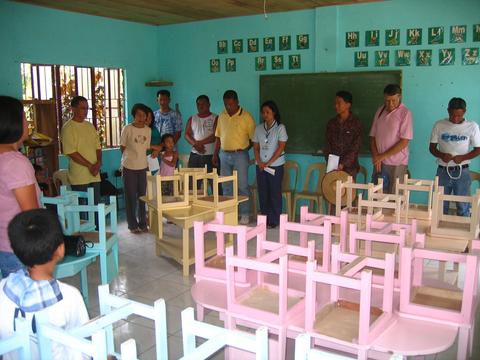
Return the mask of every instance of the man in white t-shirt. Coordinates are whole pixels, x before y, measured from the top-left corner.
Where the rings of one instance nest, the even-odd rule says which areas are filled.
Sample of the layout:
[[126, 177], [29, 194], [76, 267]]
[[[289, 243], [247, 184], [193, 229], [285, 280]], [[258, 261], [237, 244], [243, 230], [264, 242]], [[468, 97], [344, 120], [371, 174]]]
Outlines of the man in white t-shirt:
[[[62, 229], [56, 213], [46, 209], [36, 209], [23, 212], [15, 216], [9, 224], [8, 232], [12, 248], [15, 254], [28, 269], [28, 273], [22, 269], [15, 273], [11, 273], [7, 278], [0, 281], [0, 341], [13, 335], [15, 331], [15, 319], [21, 317], [26, 319], [31, 331], [31, 341], [32, 359], [40, 359], [36, 336], [37, 320], [44, 312], [49, 323], [65, 330], [71, 329], [82, 325], [88, 321], [88, 314], [82, 296], [76, 288], [58, 281], [54, 277], [56, 264], [63, 259], [65, 251]], [[60, 344], [53, 342], [52, 348], [51, 360], [73, 360], [88, 359], [89, 357]], [[4, 360], [20, 359], [16, 352], [11, 352], [2, 356]]]
[[[461, 98], [453, 98], [449, 101], [448, 108], [449, 118], [444, 119], [436, 122], [433, 128], [431, 136], [429, 150], [437, 159], [438, 164], [437, 175], [439, 178], [439, 185], [444, 187], [444, 194], [465, 195], [470, 196], [470, 190], [471, 180], [469, 170], [469, 166], [470, 160], [480, 155], [480, 132], [478, 124], [472, 121], [467, 121], [464, 117], [466, 110], [466, 102]], [[457, 203], [457, 215], [462, 216], [468, 216], [470, 212], [469, 203]], [[444, 214], [448, 214], [449, 203], [444, 201]], [[472, 151], [469, 147], [473, 147]]]

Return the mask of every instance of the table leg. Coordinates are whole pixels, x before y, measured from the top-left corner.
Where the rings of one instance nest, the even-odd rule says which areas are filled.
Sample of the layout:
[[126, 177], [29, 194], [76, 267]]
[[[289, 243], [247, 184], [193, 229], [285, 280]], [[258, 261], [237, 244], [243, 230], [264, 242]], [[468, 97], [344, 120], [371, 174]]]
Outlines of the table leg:
[[189, 274], [190, 259], [189, 254], [189, 229], [187, 228], [183, 228], [182, 231], [182, 243], [183, 247], [182, 250], [183, 270], [183, 276], [187, 277]]

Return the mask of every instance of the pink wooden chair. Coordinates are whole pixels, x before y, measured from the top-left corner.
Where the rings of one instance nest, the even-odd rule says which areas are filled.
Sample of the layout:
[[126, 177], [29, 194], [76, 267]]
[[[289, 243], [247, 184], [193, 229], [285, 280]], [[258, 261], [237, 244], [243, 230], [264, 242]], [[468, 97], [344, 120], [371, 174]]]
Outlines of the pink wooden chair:
[[[400, 313], [414, 319], [432, 321], [436, 323], [458, 326], [459, 335], [457, 359], [467, 359], [472, 350], [475, 316], [477, 301], [478, 273], [479, 269], [477, 256], [472, 254], [462, 254], [415, 248], [402, 248], [401, 264]], [[423, 269], [425, 260], [445, 261], [465, 264], [465, 275], [463, 289], [450, 286], [444, 283], [433, 287], [424, 283]], [[478, 240], [474, 240], [474, 251], [480, 247]]]
[[[232, 247], [227, 248], [227, 301], [226, 326], [230, 329], [235, 329], [237, 324], [254, 328], [261, 326], [267, 326], [270, 333], [278, 334], [278, 344], [269, 348], [270, 359], [285, 359], [286, 350], [287, 330], [290, 323], [303, 314], [305, 304], [304, 299], [305, 293], [290, 288], [288, 282], [288, 259], [287, 246], [282, 246], [268, 252], [259, 258], [251, 259], [234, 256]], [[254, 271], [257, 276], [256, 284], [243, 293], [239, 293], [235, 283], [235, 268], [243, 268], [249, 271]], [[274, 275], [278, 278], [277, 285], [265, 281], [266, 275]]]
[[[348, 221], [348, 210], [340, 210], [339, 216], [327, 215], [323, 215], [309, 212], [308, 207], [302, 205], [300, 213], [300, 223], [304, 224], [315, 225], [324, 225], [325, 220], [329, 220], [332, 225], [332, 235], [337, 235], [343, 251], [347, 250], [346, 249], [347, 243]], [[335, 228], [339, 229], [338, 230], [337, 234]]]
[[[391, 324], [393, 315], [393, 256], [389, 253], [384, 263], [375, 259], [363, 257], [359, 257], [343, 268], [336, 274], [318, 271], [315, 261], [307, 263], [307, 276], [305, 314], [305, 331], [314, 338], [315, 344], [337, 350], [356, 354], [359, 359], [367, 359], [369, 350], [375, 339]], [[382, 304], [378, 307], [372, 305], [372, 271], [365, 268], [373, 265], [381, 267], [386, 272]], [[322, 291], [318, 291], [320, 287]]]
[[[322, 225], [318, 225], [310, 223], [301, 223], [289, 222], [286, 214], [282, 214], [280, 217], [279, 236], [279, 243], [287, 245], [289, 234], [295, 232], [299, 234], [299, 245], [302, 247], [307, 247], [308, 235], [311, 234], [322, 235], [322, 250], [315, 251], [315, 256], [318, 260], [320, 268], [324, 271], [328, 271], [330, 264], [331, 235], [332, 227], [329, 219], [324, 219]], [[305, 272], [305, 265], [302, 265], [303, 268]]]
[[405, 229], [407, 238], [410, 242], [411, 245], [418, 241], [417, 238], [418, 233], [417, 230], [417, 219], [412, 219], [410, 224], [393, 223], [382, 221], [374, 220], [372, 215], [368, 214], [366, 217], [366, 232], [375, 232], [384, 234], [399, 233], [400, 229]]
[[[258, 216], [257, 221], [257, 226], [253, 227], [249, 227], [240, 225], [224, 225], [224, 212], [216, 212], [216, 218], [212, 221], [207, 223], [199, 222], [194, 222], [195, 268], [195, 275], [196, 281], [191, 290], [192, 296], [197, 305], [197, 317], [201, 322], [204, 317], [204, 309], [214, 310], [222, 314], [225, 312], [227, 304], [226, 293], [226, 280], [227, 282], [225, 255], [225, 235], [236, 235], [237, 256], [246, 258], [248, 242], [256, 237], [257, 243], [266, 238], [266, 216]], [[205, 235], [212, 232], [216, 235], [216, 255], [208, 259], [203, 256], [205, 248]], [[236, 286], [245, 288], [250, 286], [251, 279], [247, 279], [247, 273], [245, 269], [238, 269], [235, 273], [235, 282]]]

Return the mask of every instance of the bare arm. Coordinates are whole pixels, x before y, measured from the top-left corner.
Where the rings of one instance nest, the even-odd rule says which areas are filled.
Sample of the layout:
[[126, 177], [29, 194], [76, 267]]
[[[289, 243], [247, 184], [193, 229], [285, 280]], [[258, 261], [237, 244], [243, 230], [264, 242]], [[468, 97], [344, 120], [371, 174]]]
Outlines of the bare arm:
[[451, 154], [445, 153], [442, 152], [438, 150], [437, 143], [430, 143], [429, 146], [429, 150], [431, 154], [437, 158], [439, 158], [445, 162], [446, 163], [447, 163], [452, 160], [453, 156]]
[[282, 141], [278, 141], [278, 146], [270, 160], [266, 163], [266, 166], [269, 166], [283, 154], [286, 144], [286, 142]]
[[31, 184], [26, 186], [14, 189], [14, 194], [17, 201], [22, 211], [30, 210], [39, 208], [38, 200], [36, 190], [35, 184]]
[[217, 167], [219, 163], [218, 158], [219, 151], [221, 146], [221, 142], [219, 137], [216, 137], [215, 140], [215, 146], [214, 153], [212, 159], [212, 165]]
[[165, 155], [162, 155], [162, 161], [168, 165], [172, 167], [175, 167], [178, 159], [178, 154], [177, 152], [173, 152], [173, 155], [172, 160], [169, 160], [165, 159]]
[[76, 152], [66, 155], [73, 161], [79, 164], [88, 168], [91, 173], [92, 173], [93, 168], [94, 164], [91, 163], [86, 159], [79, 153], [77, 152]]
[[262, 171], [265, 166], [263, 162], [261, 161], [260, 156], [260, 147], [259, 143], [254, 142], [253, 145], [254, 155], [257, 165]]

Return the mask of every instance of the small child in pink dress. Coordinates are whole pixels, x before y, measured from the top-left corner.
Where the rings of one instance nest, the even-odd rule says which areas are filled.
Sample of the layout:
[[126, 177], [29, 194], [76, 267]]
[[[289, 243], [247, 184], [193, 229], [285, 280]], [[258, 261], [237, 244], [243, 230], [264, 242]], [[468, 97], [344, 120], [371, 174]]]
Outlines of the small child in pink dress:
[[[174, 174], [174, 170], [178, 159], [178, 154], [174, 147], [174, 138], [172, 134], [164, 134], [162, 137], [162, 143], [164, 150], [159, 157], [161, 157], [159, 175], [162, 176], [170, 176]], [[173, 186], [172, 182], [166, 182], [162, 184], [162, 195], [173, 195]]]

